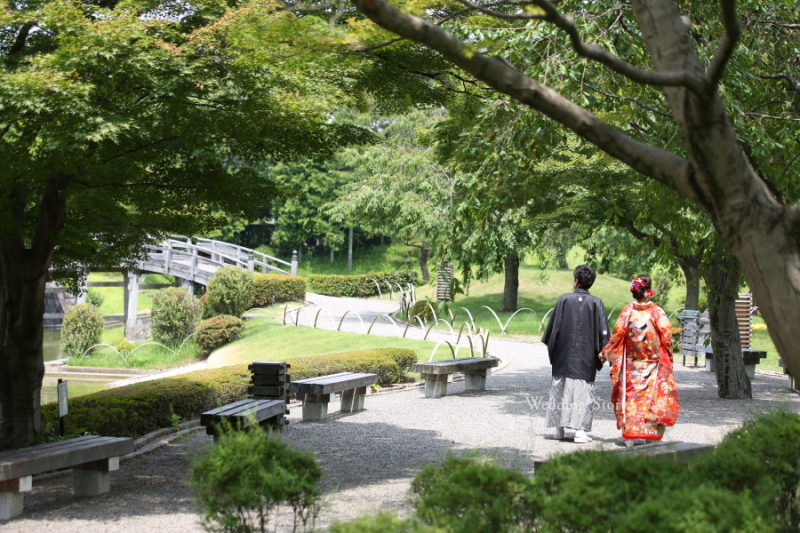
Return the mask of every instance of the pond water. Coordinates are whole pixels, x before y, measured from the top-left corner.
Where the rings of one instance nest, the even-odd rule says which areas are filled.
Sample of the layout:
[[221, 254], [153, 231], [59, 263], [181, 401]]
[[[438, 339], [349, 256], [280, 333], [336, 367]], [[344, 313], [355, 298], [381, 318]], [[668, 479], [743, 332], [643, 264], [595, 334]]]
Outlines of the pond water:
[[[68, 388], [68, 397], [73, 398], [106, 389], [108, 384], [120, 378], [104, 379], [78, 378], [71, 376], [67, 378]], [[51, 361], [65, 357], [59, 348], [60, 330], [44, 330], [43, 346], [44, 360]], [[44, 404], [57, 401], [57, 376], [45, 375], [42, 387], [41, 396], [41, 403]]]

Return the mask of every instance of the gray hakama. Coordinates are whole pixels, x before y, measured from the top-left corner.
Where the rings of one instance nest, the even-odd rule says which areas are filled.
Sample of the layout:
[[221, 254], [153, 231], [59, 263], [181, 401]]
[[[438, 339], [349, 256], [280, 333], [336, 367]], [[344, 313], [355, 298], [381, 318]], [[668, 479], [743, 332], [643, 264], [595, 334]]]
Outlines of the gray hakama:
[[545, 423], [546, 427], [564, 427], [578, 430], [591, 431], [593, 416], [594, 390], [594, 383], [583, 380], [558, 376], [553, 376]]

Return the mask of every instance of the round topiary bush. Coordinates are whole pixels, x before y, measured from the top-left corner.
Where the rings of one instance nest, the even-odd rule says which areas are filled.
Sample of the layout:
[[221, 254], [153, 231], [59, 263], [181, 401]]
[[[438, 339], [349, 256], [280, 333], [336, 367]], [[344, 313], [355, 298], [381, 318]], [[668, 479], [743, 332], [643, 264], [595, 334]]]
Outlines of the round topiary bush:
[[411, 310], [411, 317], [418, 316], [425, 321], [433, 319], [433, 313], [431, 307], [435, 305], [431, 301], [427, 300], [422, 300], [415, 302]]
[[254, 282], [253, 275], [248, 271], [235, 267], [223, 267], [216, 272], [209, 282], [206, 293], [204, 312], [204, 318], [219, 315], [229, 315], [240, 317], [250, 306], [254, 291]]
[[90, 347], [100, 342], [104, 327], [104, 317], [98, 308], [88, 303], [82, 303], [68, 309], [64, 316], [60, 338], [60, 346], [63, 352], [69, 356], [80, 356]]
[[245, 325], [243, 321], [235, 316], [225, 315], [220, 315], [203, 321], [198, 327], [196, 331], [196, 343], [200, 350], [202, 355], [207, 355], [218, 348], [228, 343], [241, 337], [244, 331]]
[[185, 288], [171, 287], [157, 291], [153, 299], [151, 318], [151, 325], [152, 337], [157, 342], [172, 346], [178, 346], [190, 335], [194, 332], [200, 318], [201, 309], [198, 301]]

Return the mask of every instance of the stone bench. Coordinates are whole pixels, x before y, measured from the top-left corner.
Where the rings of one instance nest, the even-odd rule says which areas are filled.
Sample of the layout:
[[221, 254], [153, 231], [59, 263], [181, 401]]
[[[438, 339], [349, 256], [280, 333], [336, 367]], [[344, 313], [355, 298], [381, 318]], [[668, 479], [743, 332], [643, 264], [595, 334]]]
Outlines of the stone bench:
[[499, 366], [499, 360], [494, 358], [471, 358], [473, 357], [412, 364], [412, 371], [420, 373], [421, 378], [425, 381], [425, 398], [440, 398], [446, 396], [448, 379], [450, 375], [457, 372], [465, 374], [465, 391], [483, 391], [486, 387], [486, 379], [490, 374], [490, 369]]
[[[669, 442], [657, 441], [650, 443], [631, 447], [612, 450], [604, 450], [609, 453], [613, 453], [623, 457], [638, 457], [645, 456], [665, 460], [670, 460], [681, 464], [685, 464], [696, 457], [712, 451], [716, 446], [709, 444], [690, 443], [679, 441]], [[540, 467], [549, 460], [534, 461], [534, 472], [538, 471]]]
[[202, 413], [200, 419], [200, 424], [205, 427], [208, 435], [218, 436], [220, 431], [220, 424], [227, 425], [235, 429], [244, 429], [254, 424], [263, 425], [269, 425], [279, 429], [283, 427], [283, 415], [288, 414], [285, 400], [260, 400], [250, 399], [236, 402]]
[[130, 438], [87, 436], [51, 443], [43, 444], [0, 453], [0, 520], [8, 520], [21, 514], [23, 509], [23, 493], [32, 490], [32, 475], [62, 469], [73, 468], [74, 494], [80, 496], [92, 496], [110, 492], [110, 472], [119, 469], [119, 457], [134, 451], [134, 440]]
[[[767, 352], [748, 348], [742, 348], [742, 355], [746, 373], [751, 379], [755, 377], [755, 366], [760, 363], [760, 360], [767, 357]], [[707, 369], [711, 372], [715, 372], [716, 371], [712, 346], [696, 345], [696, 351], [705, 355]]]
[[377, 383], [379, 377], [375, 374], [370, 374], [346, 372], [289, 382], [289, 391], [295, 393], [297, 399], [303, 402], [302, 411], [302, 421], [318, 421], [327, 418], [328, 405], [335, 393], [341, 393], [341, 412], [352, 412], [364, 409], [364, 401], [367, 386]]

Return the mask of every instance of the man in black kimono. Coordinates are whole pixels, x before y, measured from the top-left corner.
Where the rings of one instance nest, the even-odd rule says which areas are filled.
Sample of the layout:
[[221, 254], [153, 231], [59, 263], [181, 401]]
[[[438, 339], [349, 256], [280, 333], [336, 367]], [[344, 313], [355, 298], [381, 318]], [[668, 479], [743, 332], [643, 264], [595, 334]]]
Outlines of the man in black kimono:
[[556, 427], [553, 437], [560, 440], [565, 438], [565, 428], [575, 429], [574, 443], [592, 442], [586, 433], [591, 430], [593, 417], [594, 385], [596, 373], [603, 365], [597, 356], [609, 339], [607, 318], [603, 303], [600, 299], [589, 294], [588, 290], [594, 283], [596, 275], [593, 269], [587, 265], [580, 265], [574, 269], [573, 292], [564, 294], [559, 298], [541, 341], [547, 345], [552, 369], [552, 384], [546, 419], [546, 427]]

